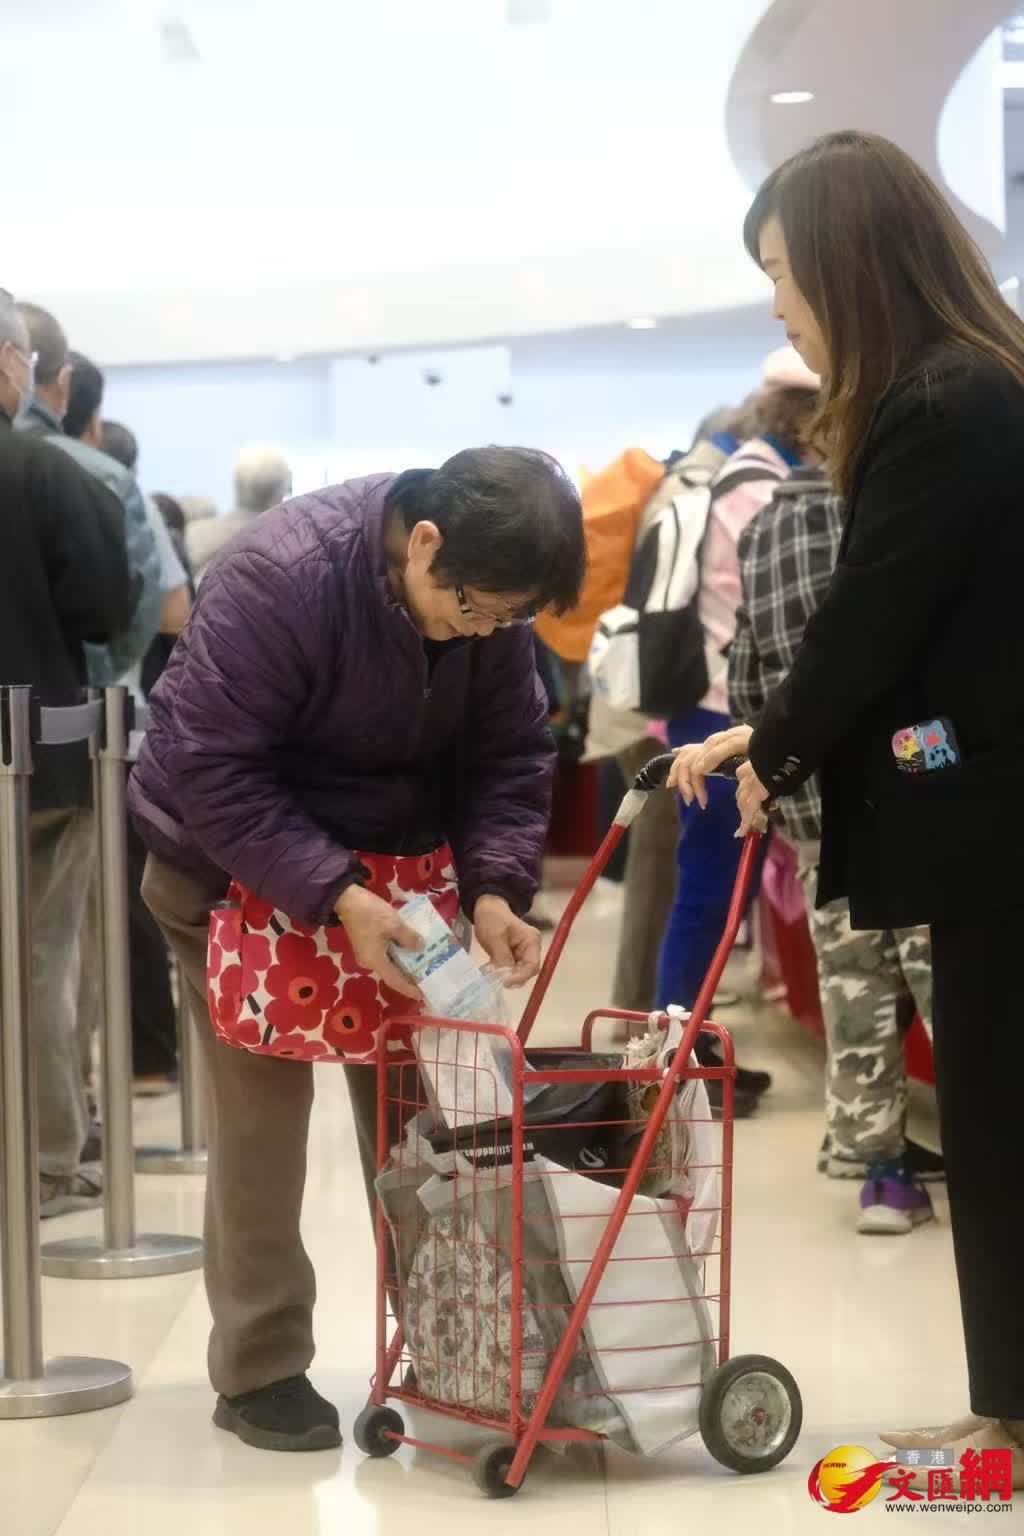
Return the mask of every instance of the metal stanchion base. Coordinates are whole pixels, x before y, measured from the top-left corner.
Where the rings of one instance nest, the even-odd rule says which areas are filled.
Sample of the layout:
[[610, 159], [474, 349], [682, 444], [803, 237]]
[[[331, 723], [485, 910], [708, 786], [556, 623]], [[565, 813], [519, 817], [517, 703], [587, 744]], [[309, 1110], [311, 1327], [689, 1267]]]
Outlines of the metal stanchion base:
[[207, 1153], [205, 1149], [192, 1151], [170, 1148], [145, 1148], [137, 1151], [135, 1163], [137, 1173], [149, 1175], [154, 1174], [205, 1175], [207, 1171]]
[[70, 1239], [48, 1243], [42, 1247], [42, 1272], [46, 1277], [96, 1279], [140, 1278], [152, 1275], [176, 1273], [200, 1268], [203, 1260], [203, 1245], [200, 1239], [171, 1234], [140, 1234], [130, 1249], [107, 1249], [102, 1238]]
[[0, 1420], [9, 1420], [67, 1415], [103, 1409], [122, 1403], [131, 1397], [133, 1388], [131, 1369], [128, 1365], [113, 1361], [80, 1357], [62, 1357], [47, 1363], [42, 1377], [26, 1380], [0, 1379]]

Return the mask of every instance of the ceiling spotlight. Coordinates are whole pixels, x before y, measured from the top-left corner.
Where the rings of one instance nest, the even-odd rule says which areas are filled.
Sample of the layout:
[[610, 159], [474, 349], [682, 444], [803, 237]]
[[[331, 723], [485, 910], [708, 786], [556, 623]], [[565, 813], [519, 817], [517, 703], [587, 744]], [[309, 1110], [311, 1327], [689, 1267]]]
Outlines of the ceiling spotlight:
[[651, 330], [657, 328], [658, 324], [658, 320], [651, 317], [638, 317], [632, 319], [627, 322], [629, 328], [635, 330]]
[[806, 90], [776, 92], [772, 94], [770, 99], [773, 104], [784, 105], [791, 105], [806, 104], [814, 99], [814, 93]]
[[296, 354], [292, 352], [281, 352], [275, 355], [275, 361], [280, 364], [290, 364], [296, 362]]

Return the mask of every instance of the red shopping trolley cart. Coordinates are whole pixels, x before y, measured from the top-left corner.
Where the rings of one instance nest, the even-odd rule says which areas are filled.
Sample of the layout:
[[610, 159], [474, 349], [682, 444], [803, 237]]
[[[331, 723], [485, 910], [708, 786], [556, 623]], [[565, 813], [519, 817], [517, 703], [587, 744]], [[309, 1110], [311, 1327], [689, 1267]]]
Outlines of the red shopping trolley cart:
[[[658, 757], [640, 774], [556, 930], [518, 1029], [422, 1017], [394, 1021], [379, 1032], [377, 1047], [377, 1301], [376, 1364], [369, 1401], [354, 1425], [355, 1444], [370, 1457], [389, 1456], [405, 1443], [467, 1464], [488, 1497], [508, 1497], [520, 1489], [536, 1445], [608, 1439], [646, 1455], [697, 1429], [715, 1459], [741, 1474], [770, 1470], [788, 1455], [801, 1429], [802, 1407], [798, 1386], [783, 1365], [763, 1355], [730, 1356], [734, 1056], [729, 1033], [705, 1019], [743, 918], [757, 857], [758, 833], [745, 842], [723, 937], [691, 1014], [643, 1015], [607, 1008], [584, 1019], [578, 1047], [529, 1049], [531, 1031], [577, 915], [629, 823], [664, 782], [672, 759]], [[418, 1407], [492, 1431], [476, 1455], [409, 1435], [395, 1403]], [[634, 1025], [638, 1038], [624, 1051], [594, 1053], [593, 1028], [605, 1020]], [[698, 1067], [691, 1053], [701, 1028], [718, 1034], [724, 1059], [721, 1067]], [[415, 1053], [392, 1049], [390, 1030], [412, 1027]], [[712, 1114], [707, 1089], [714, 1082], [720, 1110]]]

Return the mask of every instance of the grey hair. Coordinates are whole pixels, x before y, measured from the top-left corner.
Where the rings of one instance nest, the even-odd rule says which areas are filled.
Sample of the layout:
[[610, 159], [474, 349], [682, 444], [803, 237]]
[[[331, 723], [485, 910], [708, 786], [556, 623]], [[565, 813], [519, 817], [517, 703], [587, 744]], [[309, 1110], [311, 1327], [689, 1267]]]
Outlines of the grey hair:
[[236, 507], [253, 515], [265, 512], [291, 495], [292, 475], [288, 461], [281, 449], [266, 445], [251, 445], [240, 452], [234, 475]]
[[27, 325], [19, 310], [12, 294], [5, 289], [0, 288], [0, 347], [8, 340], [22, 350], [27, 352], [29, 343]]

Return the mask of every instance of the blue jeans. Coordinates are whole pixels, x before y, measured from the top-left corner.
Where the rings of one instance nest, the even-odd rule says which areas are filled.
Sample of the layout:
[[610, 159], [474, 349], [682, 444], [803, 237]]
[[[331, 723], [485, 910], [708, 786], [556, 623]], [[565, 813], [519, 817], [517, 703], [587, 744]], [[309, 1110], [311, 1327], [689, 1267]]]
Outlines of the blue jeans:
[[[696, 802], [689, 807], [679, 798], [681, 833], [677, 853], [678, 880], [676, 896], [662, 944], [659, 965], [656, 1006], [661, 1009], [671, 1004], [692, 1008], [722, 934], [737, 873], [742, 844], [735, 836], [739, 823], [735, 784], [726, 779], [708, 778], [708, 809], [702, 810]], [[711, 734], [729, 727], [729, 717], [717, 712], [699, 708], [668, 723], [671, 747], [702, 741]]]

